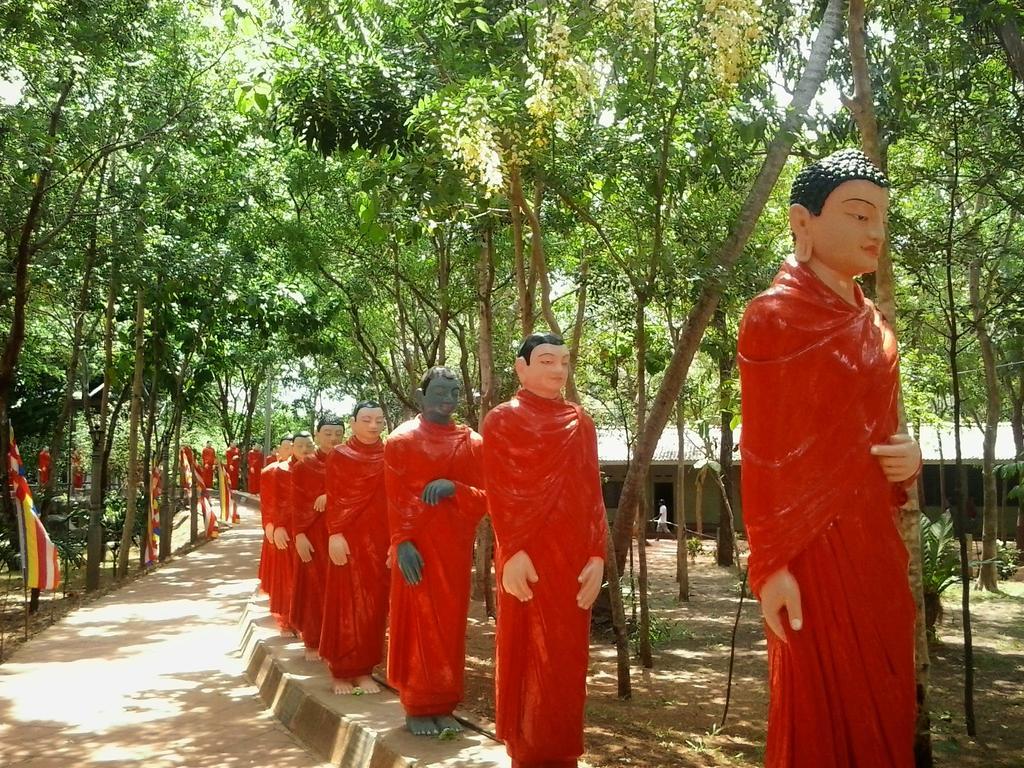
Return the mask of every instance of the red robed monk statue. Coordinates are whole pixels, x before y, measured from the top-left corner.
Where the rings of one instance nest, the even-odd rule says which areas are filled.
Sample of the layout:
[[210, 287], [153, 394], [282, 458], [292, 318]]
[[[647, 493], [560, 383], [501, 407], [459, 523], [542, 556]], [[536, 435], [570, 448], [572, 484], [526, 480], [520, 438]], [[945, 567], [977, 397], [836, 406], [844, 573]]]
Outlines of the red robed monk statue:
[[514, 768], [574, 768], [582, 751], [591, 608], [603, 581], [607, 526], [597, 454], [596, 431], [593, 422], [580, 406], [564, 400], [561, 393], [569, 375], [570, 353], [559, 335], [536, 333], [527, 338], [520, 347], [514, 366], [522, 387], [510, 401], [494, 408], [483, 421], [484, 459], [488, 505], [497, 541], [498, 608], [496, 674], [496, 721], [498, 737], [504, 741]]
[[381, 689], [371, 675], [374, 667], [382, 661], [388, 605], [388, 570], [386, 565], [389, 541], [387, 502], [384, 481], [384, 446], [380, 438], [385, 425], [383, 410], [376, 401], [361, 401], [355, 406], [350, 424], [352, 438], [329, 453], [326, 463], [327, 506], [324, 515], [329, 537], [323, 620], [319, 652], [331, 670], [334, 692], [339, 694], [376, 693]]
[[291, 626], [299, 632], [305, 645], [307, 660], [319, 659], [318, 651], [323, 613], [324, 587], [328, 562], [327, 544], [328, 534], [323, 514], [326, 508], [326, 457], [344, 438], [344, 427], [336, 416], [324, 416], [318, 423], [314, 441], [316, 449], [292, 466], [292, 532], [295, 552], [293, 590], [289, 619]]
[[278, 552], [270, 599], [270, 611], [277, 621], [282, 634], [289, 634], [298, 629], [290, 623], [291, 604], [293, 599], [295, 559], [293, 545], [294, 522], [293, 507], [293, 466], [313, 452], [314, 446], [309, 432], [300, 432], [292, 437], [290, 456], [282, 451], [280, 459], [275, 465], [274, 479], [276, 502], [271, 508], [274, 512], [272, 520], [274, 544]]
[[217, 453], [213, 446], [212, 441], [207, 441], [206, 445], [203, 449], [201, 455], [202, 460], [201, 475], [204, 484], [207, 489], [212, 489], [214, 480], [214, 470], [217, 460]]
[[738, 355], [742, 389], [742, 511], [750, 545], [749, 582], [760, 601], [767, 629], [770, 695], [766, 763], [769, 768], [900, 768], [914, 766], [913, 745], [915, 715], [914, 642], [915, 608], [908, 582], [908, 554], [897, 528], [896, 516], [906, 496], [903, 488], [921, 469], [918, 443], [897, 431], [898, 353], [893, 331], [853, 278], [875, 270], [885, 239], [889, 181], [860, 151], [844, 150], [803, 169], [794, 183], [789, 214], [796, 254], [785, 261], [769, 289], [751, 301], [740, 325]]
[[256, 495], [260, 495], [260, 489], [261, 471], [264, 466], [264, 459], [262, 450], [259, 445], [254, 445], [247, 453], [247, 492]]
[[49, 482], [52, 462], [50, 453], [47, 447], [41, 449], [38, 458], [38, 482], [39, 486], [46, 486]]
[[387, 439], [384, 451], [391, 548], [389, 558], [392, 565], [388, 659], [388, 678], [399, 693], [409, 731], [417, 735], [435, 735], [445, 731], [461, 731], [461, 726], [451, 714], [463, 695], [466, 629], [470, 592], [472, 559], [475, 530], [485, 511], [480, 435], [452, 420], [462, 389], [456, 374], [442, 366], [428, 370], [414, 394], [422, 415], [400, 425]]
[[[277, 508], [279, 500], [277, 476], [278, 472], [277, 460], [259, 470], [263, 493], [260, 499], [261, 522], [264, 530], [264, 536], [258, 573], [261, 590], [271, 597], [271, 606], [274, 606], [273, 595], [275, 578], [280, 580], [279, 571], [281, 567], [280, 562], [282, 558], [275, 543], [275, 527], [278, 513]], [[275, 456], [280, 456], [282, 461], [287, 461], [291, 456], [293, 436], [289, 434], [282, 437]]]

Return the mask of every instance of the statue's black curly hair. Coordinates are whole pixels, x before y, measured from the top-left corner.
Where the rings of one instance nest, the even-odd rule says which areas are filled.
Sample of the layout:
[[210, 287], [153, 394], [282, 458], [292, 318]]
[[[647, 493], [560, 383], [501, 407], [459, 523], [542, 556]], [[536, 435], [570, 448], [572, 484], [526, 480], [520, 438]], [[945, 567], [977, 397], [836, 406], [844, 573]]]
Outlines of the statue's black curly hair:
[[815, 216], [819, 215], [828, 196], [842, 183], [853, 180], [866, 180], [884, 188], [890, 188], [890, 182], [883, 172], [861, 151], [854, 149], [845, 149], [834, 153], [806, 167], [799, 173], [792, 186], [789, 204], [800, 204]]

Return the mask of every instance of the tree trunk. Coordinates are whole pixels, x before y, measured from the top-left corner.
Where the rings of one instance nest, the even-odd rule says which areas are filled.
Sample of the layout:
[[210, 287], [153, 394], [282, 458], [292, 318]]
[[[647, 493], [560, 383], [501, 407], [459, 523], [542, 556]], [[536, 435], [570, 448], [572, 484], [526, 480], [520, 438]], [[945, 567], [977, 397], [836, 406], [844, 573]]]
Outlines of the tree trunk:
[[686, 491], [685, 432], [684, 403], [681, 396], [677, 404], [676, 422], [678, 447], [677, 464], [677, 490], [675, 498], [675, 516], [677, 528], [676, 572], [678, 585], [678, 602], [688, 602], [690, 597], [687, 554], [688, 556], [686, 521], [685, 496]]
[[514, 265], [517, 290], [517, 308], [520, 320], [521, 332], [523, 339], [534, 331], [534, 301], [532, 280], [527, 270], [523, 230], [522, 211], [519, 202], [522, 198], [521, 182], [518, 168], [513, 167], [509, 174], [509, 195]]
[[615, 639], [617, 663], [617, 695], [620, 700], [631, 700], [631, 689], [629, 641], [625, 615], [621, 592], [620, 572], [617, 566], [617, 557], [611, 533], [608, 529], [607, 534], [605, 573], [608, 589], [612, 626]]
[[[636, 540], [638, 555], [638, 583], [640, 616], [638, 629], [639, 635], [639, 656], [641, 664], [645, 669], [653, 669], [653, 658], [652, 654], [649, 597], [649, 586], [647, 556], [647, 520], [645, 514], [638, 527]], [[640, 499], [644, 509], [649, 508], [646, 491]]]
[[[918, 710], [915, 725], [914, 751], [916, 768], [931, 768], [933, 763], [928, 700], [928, 678], [930, 666], [924, 598], [919, 499], [915, 486], [907, 490], [907, 500], [898, 519], [898, 526], [909, 555], [908, 579], [915, 606], [915, 680]], [[849, 12], [849, 46], [855, 85], [855, 97], [845, 101], [857, 124], [865, 154], [883, 170], [888, 166], [880, 139], [866, 52], [865, 6], [863, 0], [851, 0]], [[895, 285], [887, 237], [881, 249], [875, 277], [876, 305], [896, 333]], [[901, 391], [897, 399], [898, 431], [906, 434], [906, 416]]]
[[[482, 240], [477, 265], [478, 352], [480, 383], [479, 423], [478, 430], [482, 427], [483, 421], [490, 409], [494, 407], [497, 391], [493, 344], [493, 311], [492, 300], [495, 275], [495, 258], [493, 238], [493, 222], [489, 217], [482, 232]], [[492, 583], [493, 531], [489, 516], [484, 516], [477, 528], [475, 551], [475, 599], [483, 599], [487, 617], [496, 618], [496, 608]]]
[[[34, 243], [35, 233], [43, 211], [43, 204], [52, 171], [52, 160], [62, 109], [76, 78], [72, 76], [63, 83], [57, 100], [49, 115], [48, 130], [39, 170], [36, 174], [30, 204], [19, 233], [14, 262], [14, 302], [9, 329], [0, 358], [0, 456], [6, 457], [9, 449], [10, 420], [9, 403], [20, 355], [25, 340], [25, 319], [29, 290], [29, 264], [35, 250]], [[6, 519], [13, 520], [15, 515], [11, 494], [4, 492], [0, 494], [0, 510]], [[0, 463], [0, 488], [9, 489], [8, 463], [5, 457]]]
[[114, 336], [115, 304], [119, 288], [119, 262], [115, 255], [111, 261], [111, 273], [108, 285], [104, 318], [104, 381], [99, 414], [95, 423], [90, 422], [90, 432], [92, 440], [92, 478], [89, 523], [87, 537], [86, 591], [93, 591], [99, 587], [104, 535], [103, 523], [106, 449], [110, 395], [114, 385], [113, 340]]
[[976, 256], [969, 266], [969, 292], [975, 330], [983, 363], [986, 395], [986, 413], [983, 446], [983, 468], [984, 488], [983, 511], [983, 541], [982, 558], [977, 585], [979, 590], [998, 591], [998, 573], [995, 560], [998, 556], [997, 530], [1000, 507], [995, 469], [995, 447], [1001, 407], [1001, 397], [997, 374], [995, 353], [984, 317], [987, 306], [987, 296], [982, 298], [980, 288], [981, 256]]
[[139, 475], [138, 444], [139, 424], [142, 406], [143, 374], [145, 360], [143, 343], [145, 318], [144, 293], [141, 285], [137, 290], [135, 326], [135, 364], [130, 411], [129, 438], [129, 451], [126, 489], [126, 513], [120, 546], [117, 571], [120, 579], [127, 575], [129, 555], [134, 527], [138, 494]]
[[793, 98], [782, 125], [769, 146], [760, 171], [745, 200], [733, 231], [720, 248], [698, 299], [689, 314], [647, 419], [646, 427], [637, 444], [634, 460], [628, 469], [613, 530], [614, 543], [621, 570], [637, 513], [641, 482], [646, 475], [659, 438], [674, 407], [697, 349], [717, 304], [733, 266], [750, 237], [783, 167], [811, 103], [824, 77], [832, 46], [842, 26], [844, 3], [840, 0], [829, 0], [809, 56], [807, 65], [795, 89]]
[[720, 467], [719, 474], [721, 486], [722, 500], [719, 525], [717, 532], [717, 562], [719, 566], [731, 567], [734, 563], [734, 523], [732, 514], [733, 500], [732, 465], [733, 439], [732, 420], [733, 414], [728, 404], [728, 393], [732, 375], [734, 356], [730, 351], [734, 346], [726, 343], [728, 339], [727, 317], [724, 310], [720, 307], [716, 310], [714, 322], [722, 340], [719, 357], [720, 439], [719, 463]]

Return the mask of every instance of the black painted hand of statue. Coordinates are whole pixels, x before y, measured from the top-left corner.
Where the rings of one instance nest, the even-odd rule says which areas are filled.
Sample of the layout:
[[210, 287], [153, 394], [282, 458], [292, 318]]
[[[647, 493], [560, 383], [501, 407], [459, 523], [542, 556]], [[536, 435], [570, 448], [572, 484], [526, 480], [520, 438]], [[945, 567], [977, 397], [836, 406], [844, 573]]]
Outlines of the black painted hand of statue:
[[432, 506], [437, 504], [445, 498], [452, 496], [455, 492], [455, 484], [451, 481], [443, 478], [434, 480], [427, 484], [424, 488], [421, 497], [422, 501], [427, 504]]
[[399, 544], [397, 548], [397, 556], [398, 566], [407, 584], [414, 586], [421, 583], [424, 563], [423, 558], [415, 546], [411, 541], [404, 541]]

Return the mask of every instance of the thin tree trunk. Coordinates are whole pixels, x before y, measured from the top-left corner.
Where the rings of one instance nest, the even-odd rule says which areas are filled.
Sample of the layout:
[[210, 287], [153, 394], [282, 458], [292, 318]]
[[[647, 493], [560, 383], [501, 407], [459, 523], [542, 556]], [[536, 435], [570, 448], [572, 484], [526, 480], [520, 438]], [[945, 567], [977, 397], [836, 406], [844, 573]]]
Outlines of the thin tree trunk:
[[[72, 76], [63, 83], [57, 100], [50, 112], [45, 145], [39, 170], [36, 174], [30, 204], [19, 233], [14, 262], [14, 303], [8, 332], [0, 359], [0, 456], [6, 457], [9, 449], [10, 422], [9, 403], [21, 351], [24, 343], [26, 311], [29, 292], [29, 264], [35, 250], [34, 243], [35, 233], [43, 212], [43, 204], [52, 171], [52, 160], [62, 109], [76, 78]], [[11, 494], [4, 492], [0, 494], [0, 511], [5, 519], [13, 520], [15, 515]], [[8, 463], [5, 457], [0, 463], [0, 488], [9, 489]]]
[[517, 290], [517, 305], [522, 336], [524, 338], [533, 332], [534, 322], [534, 302], [532, 281], [528, 273], [526, 264], [522, 212], [519, 202], [522, 198], [521, 182], [518, 168], [513, 167], [509, 175], [510, 191], [509, 195], [514, 265]]
[[724, 310], [720, 307], [716, 310], [714, 322], [723, 342], [719, 356], [720, 439], [719, 464], [719, 476], [721, 485], [722, 499], [719, 524], [717, 531], [717, 565], [731, 567], [734, 563], [734, 523], [732, 515], [733, 486], [732, 481], [732, 455], [733, 449], [732, 412], [727, 406], [727, 393], [732, 374], [734, 356], [730, 351], [733, 347], [725, 343], [728, 337], [727, 319]]
[[688, 556], [686, 521], [685, 495], [686, 491], [685, 434], [685, 428], [684, 405], [681, 397], [677, 404], [676, 422], [678, 446], [677, 465], [677, 489], [675, 499], [675, 516], [677, 528], [676, 575], [678, 586], [678, 602], [688, 602], [690, 595], [687, 554]]
[[111, 273], [108, 285], [104, 318], [104, 382], [97, 422], [90, 429], [92, 440], [92, 480], [90, 503], [90, 512], [87, 540], [86, 592], [99, 588], [104, 536], [103, 523], [106, 449], [110, 395], [114, 382], [113, 346], [115, 311], [115, 304], [119, 288], [119, 262], [114, 254], [111, 261]]
[[640, 489], [661, 434], [674, 408], [691, 363], [717, 304], [733, 266], [750, 237], [783, 167], [811, 103], [824, 77], [832, 46], [842, 26], [844, 3], [840, 0], [829, 0], [803, 74], [794, 90], [794, 95], [782, 125], [769, 146], [760, 171], [745, 200], [733, 231], [718, 251], [710, 278], [706, 280], [699, 297], [689, 314], [650, 411], [644, 432], [638, 440], [634, 460], [627, 471], [613, 533], [616, 554], [623, 563], [637, 513]]
[[[490, 409], [494, 407], [497, 391], [493, 344], [493, 311], [492, 300], [495, 275], [495, 258], [493, 238], [493, 221], [489, 217], [483, 229], [477, 267], [478, 353], [480, 382], [479, 429]], [[476, 599], [484, 600], [487, 617], [496, 618], [496, 608], [492, 584], [493, 532], [489, 516], [484, 516], [477, 529], [475, 552], [475, 583]]]
[[[907, 500], [898, 519], [898, 526], [909, 555], [908, 581], [915, 604], [915, 681], [918, 710], [915, 725], [914, 747], [916, 768], [931, 768], [933, 763], [928, 695], [930, 665], [924, 604], [923, 569], [921, 552], [920, 505], [915, 485], [907, 489]], [[887, 169], [886, 155], [880, 140], [866, 50], [865, 3], [861, 0], [851, 0], [849, 11], [849, 47], [855, 86], [855, 97], [845, 101], [857, 124], [865, 154], [882, 169]], [[874, 275], [877, 306], [895, 333], [897, 329], [894, 276], [887, 237], [881, 248], [878, 267]], [[898, 432], [906, 434], [906, 416], [901, 390], [897, 400]]]
[[1001, 397], [997, 374], [995, 352], [984, 318], [988, 298], [982, 299], [980, 287], [981, 257], [977, 256], [971, 263], [969, 269], [969, 292], [975, 330], [983, 363], [986, 395], [986, 413], [983, 446], [983, 479], [984, 483], [982, 563], [976, 587], [981, 590], [998, 591], [998, 573], [995, 561], [998, 556], [997, 532], [999, 513], [998, 487], [995, 471], [995, 446], [1001, 407]]
[[139, 473], [138, 448], [138, 437], [142, 403], [144, 352], [143, 348], [145, 316], [144, 293], [141, 286], [137, 289], [135, 327], [135, 366], [130, 411], [128, 468], [126, 490], [126, 513], [120, 546], [117, 571], [120, 579], [127, 575], [129, 556], [135, 519], [138, 494]]
[[[651, 643], [649, 593], [649, 584], [646, 545], [647, 521], [645, 514], [637, 530], [638, 572], [638, 582], [640, 617], [638, 630], [639, 634], [639, 656], [641, 664], [645, 669], [653, 669], [653, 659]], [[644, 509], [649, 509], [646, 491], [640, 499]]]
[[607, 535], [605, 567], [605, 577], [609, 586], [608, 590], [613, 632], [615, 639], [617, 663], [617, 693], [619, 700], [631, 700], [631, 687], [629, 641], [624, 608], [621, 595], [620, 572], [617, 566], [617, 557], [614, 547], [613, 538], [609, 529]]

